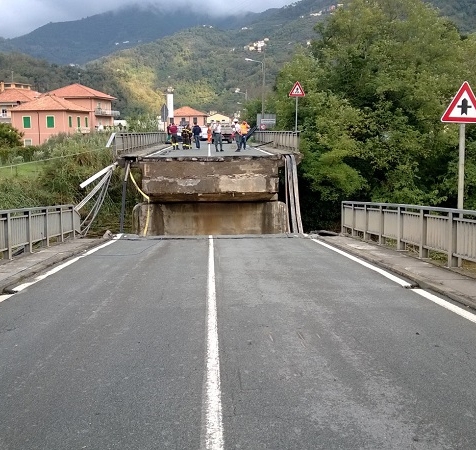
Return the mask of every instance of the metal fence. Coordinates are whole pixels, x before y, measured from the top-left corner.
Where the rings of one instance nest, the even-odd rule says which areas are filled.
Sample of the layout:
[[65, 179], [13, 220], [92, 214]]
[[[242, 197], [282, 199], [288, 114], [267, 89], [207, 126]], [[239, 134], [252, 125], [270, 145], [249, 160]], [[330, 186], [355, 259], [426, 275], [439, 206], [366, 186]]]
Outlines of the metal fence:
[[271, 147], [284, 150], [295, 152], [299, 152], [299, 132], [285, 131], [255, 131], [253, 135], [255, 142], [259, 143], [266, 144]]
[[167, 139], [167, 133], [163, 132], [133, 133], [129, 133], [115, 132], [117, 133], [112, 133], [106, 146], [113, 149], [113, 155], [115, 159], [122, 155], [135, 152], [156, 146], [161, 144], [165, 144]]
[[396, 246], [397, 250], [403, 250], [409, 245], [419, 248], [419, 258], [428, 258], [431, 250], [446, 254], [448, 267], [455, 267], [460, 265], [461, 260], [476, 261], [476, 211], [411, 205], [362, 202], [342, 202], [342, 233], [368, 240], [376, 240], [383, 245], [392, 241]]
[[74, 205], [61, 205], [55, 206], [7, 210], [0, 210], [0, 250], [3, 259], [12, 259], [14, 255], [17, 251], [33, 252], [33, 248], [35, 244], [40, 244], [44, 246], [49, 246], [52, 239], [61, 242], [68, 238], [75, 238], [80, 232], [80, 214], [74, 209]]
[[[127, 133], [118, 132], [112, 133], [106, 146], [113, 149], [114, 158], [116, 159], [120, 156], [157, 146], [161, 144], [165, 144], [167, 139], [167, 133], [163, 132], [137, 133]], [[274, 148], [295, 152], [299, 152], [299, 132], [285, 131], [255, 131], [253, 136], [256, 143], [266, 144]]]

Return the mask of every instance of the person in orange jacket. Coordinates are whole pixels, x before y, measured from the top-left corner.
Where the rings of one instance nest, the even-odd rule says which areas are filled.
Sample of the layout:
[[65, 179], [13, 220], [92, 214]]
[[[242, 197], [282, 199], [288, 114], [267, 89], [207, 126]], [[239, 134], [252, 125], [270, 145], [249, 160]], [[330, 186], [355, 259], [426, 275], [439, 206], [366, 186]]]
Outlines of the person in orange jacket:
[[211, 126], [209, 123], [207, 126], [207, 142], [210, 143], [212, 142], [212, 131]]
[[246, 149], [246, 144], [247, 134], [250, 129], [250, 127], [248, 123], [244, 120], [243, 120], [240, 126], [239, 131], [240, 136], [241, 136], [239, 148], [235, 151], [240, 151], [241, 148]]

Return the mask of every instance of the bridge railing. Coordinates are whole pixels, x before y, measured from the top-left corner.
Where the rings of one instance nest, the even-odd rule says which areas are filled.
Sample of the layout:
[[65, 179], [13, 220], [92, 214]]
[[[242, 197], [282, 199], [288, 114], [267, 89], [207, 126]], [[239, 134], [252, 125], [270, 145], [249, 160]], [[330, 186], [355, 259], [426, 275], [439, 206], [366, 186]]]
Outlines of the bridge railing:
[[75, 238], [80, 232], [80, 214], [74, 209], [74, 205], [60, 205], [54, 206], [6, 210], [0, 210], [0, 253], [3, 259], [12, 259], [15, 252], [19, 250], [32, 253], [34, 244], [40, 244], [48, 247], [53, 239], [62, 242], [67, 238]]
[[120, 156], [135, 152], [166, 143], [167, 133], [163, 132], [133, 133], [117, 132], [116, 133], [112, 133], [106, 146], [106, 147], [112, 148], [114, 157], [116, 160]]
[[446, 254], [448, 267], [454, 267], [460, 265], [460, 260], [476, 261], [476, 211], [412, 205], [362, 202], [347, 202], [342, 202], [342, 233], [368, 240], [378, 240], [379, 244], [385, 245], [391, 241], [396, 245], [397, 250], [405, 250], [406, 246], [410, 245], [418, 248], [420, 258], [428, 258], [431, 250]]
[[262, 144], [266, 144], [271, 147], [283, 150], [287, 150], [291, 152], [299, 152], [299, 132], [285, 131], [255, 131], [253, 135], [255, 142]]
[[[106, 146], [113, 149], [113, 154], [115, 159], [121, 156], [150, 148], [161, 144], [165, 144], [167, 139], [167, 132], [134, 133], [116, 132], [112, 133]], [[299, 132], [285, 131], [255, 131], [253, 135], [255, 141], [259, 144], [266, 144], [271, 147], [292, 152], [299, 152]]]

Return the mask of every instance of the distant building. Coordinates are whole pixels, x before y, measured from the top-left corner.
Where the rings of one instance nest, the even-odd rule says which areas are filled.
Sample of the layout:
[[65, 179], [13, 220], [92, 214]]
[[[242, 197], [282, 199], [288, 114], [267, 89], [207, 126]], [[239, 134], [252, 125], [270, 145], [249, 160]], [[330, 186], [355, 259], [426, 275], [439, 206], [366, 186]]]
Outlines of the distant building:
[[[77, 83], [43, 94], [38, 94], [28, 101], [18, 103], [10, 109], [11, 122], [14, 127], [24, 134], [24, 145], [39, 145], [45, 142], [52, 136], [61, 133], [73, 134], [78, 132], [84, 134], [114, 127], [114, 119], [120, 115], [118, 111], [111, 110], [112, 102], [116, 98], [109, 95]], [[7, 89], [0, 96], [1, 100]]]
[[207, 121], [207, 113], [202, 112], [194, 109], [188, 106], [185, 106], [174, 110], [174, 116], [173, 116], [175, 124], [182, 126], [188, 123], [192, 126], [196, 123], [201, 126], [206, 125]]
[[226, 123], [231, 123], [231, 121], [230, 117], [217, 113], [210, 115], [207, 119], [207, 123], [215, 122]]
[[98, 129], [100, 130], [114, 125], [114, 119], [120, 116], [119, 111], [112, 110], [112, 102], [116, 98], [109, 95], [80, 84], [76, 83], [49, 92], [49, 94], [55, 95], [70, 101], [89, 110], [90, 112], [90, 126], [93, 130]]
[[0, 123], [11, 123], [11, 109], [24, 103], [28, 102], [41, 95], [41, 94], [35, 91], [31, 90], [31, 86], [29, 84], [19, 83], [6, 83], [0, 80]]
[[47, 141], [51, 137], [60, 133], [64, 133], [71, 134], [76, 132], [89, 133], [90, 131], [89, 115], [90, 111], [83, 107], [64, 99], [54, 95], [46, 94], [36, 99], [13, 108], [11, 112], [12, 126], [24, 134], [23, 138], [25, 146], [34, 145], [39, 145]]

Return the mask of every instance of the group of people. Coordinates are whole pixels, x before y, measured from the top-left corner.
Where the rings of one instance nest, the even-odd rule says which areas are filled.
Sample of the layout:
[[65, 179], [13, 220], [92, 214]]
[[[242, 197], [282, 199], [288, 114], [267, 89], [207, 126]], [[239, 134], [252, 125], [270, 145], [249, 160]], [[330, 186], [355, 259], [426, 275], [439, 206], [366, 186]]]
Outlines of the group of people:
[[[182, 128], [181, 134], [182, 138], [182, 149], [191, 149], [193, 140], [197, 149], [200, 149], [200, 142], [202, 131], [201, 127], [196, 122], [192, 129], [188, 123]], [[234, 119], [232, 127], [234, 138], [237, 146], [236, 153], [246, 148], [247, 135], [250, 129], [249, 124], [244, 120], [240, 125], [237, 119]], [[216, 152], [223, 152], [222, 126], [220, 122], [216, 122], [210, 126], [209, 124], [207, 135], [209, 143], [212, 139], [215, 146]], [[178, 131], [178, 126], [172, 121], [167, 127], [168, 140], [171, 140], [173, 150], [178, 150], [179, 146]]]
[[[194, 128], [190, 128], [189, 122], [182, 129], [181, 133], [182, 139], [182, 149], [192, 149], [192, 138], [194, 142], [197, 149], [201, 148], [200, 147], [200, 141], [202, 130], [200, 126], [196, 122], [193, 127]], [[172, 143], [172, 148], [175, 150], [179, 148], [178, 129], [177, 125], [172, 121], [167, 127], [168, 140]]]

